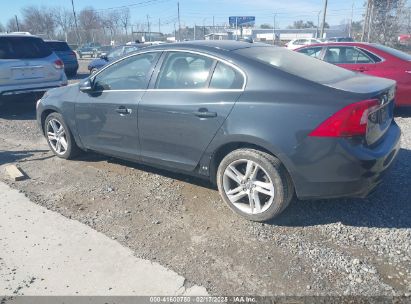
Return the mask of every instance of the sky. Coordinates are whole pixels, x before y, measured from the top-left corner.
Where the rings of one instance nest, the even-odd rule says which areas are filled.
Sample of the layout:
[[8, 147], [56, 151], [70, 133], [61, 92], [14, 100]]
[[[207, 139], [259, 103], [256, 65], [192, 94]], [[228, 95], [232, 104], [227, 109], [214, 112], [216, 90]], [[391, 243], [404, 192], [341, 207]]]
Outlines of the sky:
[[[265, 23], [273, 24], [275, 13], [276, 28], [284, 28], [297, 20], [309, 20], [317, 24], [318, 16], [324, 5], [324, 0], [197, 0], [179, 0], [181, 25], [193, 26], [195, 24], [200, 26], [213, 24], [213, 16], [215, 25], [221, 25], [228, 22], [228, 16], [255, 16], [257, 25]], [[126, 6], [130, 8], [132, 23], [147, 23], [147, 15], [151, 24], [158, 29], [159, 18], [162, 32], [172, 32], [175, 22], [178, 27], [177, 18], [177, 0], [102, 0], [96, 1], [74, 0], [75, 9], [78, 11], [90, 5], [99, 11], [104, 12]], [[360, 20], [365, 10], [363, 6], [364, 0], [328, 0], [327, 18], [326, 22], [332, 25], [339, 25], [343, 19], [350, 20], [353, 11], [353, 20]], [[15, 15], [20, 16], [22, 8], [29, 5], [42, 6], [57, 6], [71, 8], [71, 0], [0, 0], [3, 4], [0, 13], [0, 22], [4, 25]]]

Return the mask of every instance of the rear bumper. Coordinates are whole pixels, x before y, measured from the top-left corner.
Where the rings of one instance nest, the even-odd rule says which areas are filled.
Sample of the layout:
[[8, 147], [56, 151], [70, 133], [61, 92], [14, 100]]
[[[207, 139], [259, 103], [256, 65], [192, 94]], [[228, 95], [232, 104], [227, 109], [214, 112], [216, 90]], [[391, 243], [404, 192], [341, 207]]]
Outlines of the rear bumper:
[[374, 147], [370, 148], [366, 148], [361, 144], [351, 142], [347, 140], [339, 140], [327, 145], [327, 139], [321, 138], [309, 138], [314, 142], [311, 147], [307, 147], [306, 153], [316, 153], [319, 158], [310, 164], [305, 164], [298, 170], [299, 166], [295, 166], [300, 173], [292, 174], [297, 194], [300, 199], [338, 198], [345, 197], [365, 197], [377, 187], [381, 182], [384, 175], [392, 165], [400, 149], [400, 141], [401, 131], [394, 121], [385, 135], [383, 140]]
[[13, 95], [30, 93], [37, 92], [43, 92], [48, 90], [49, 89], [64, 86], [66, 86], [68, 82], [66, 77], [65, 77], [61, 80], [57, 81], [40, 83], [30, 84], [13, 85], [7, 86], [0, 86], [0, 96], [9, 96]]

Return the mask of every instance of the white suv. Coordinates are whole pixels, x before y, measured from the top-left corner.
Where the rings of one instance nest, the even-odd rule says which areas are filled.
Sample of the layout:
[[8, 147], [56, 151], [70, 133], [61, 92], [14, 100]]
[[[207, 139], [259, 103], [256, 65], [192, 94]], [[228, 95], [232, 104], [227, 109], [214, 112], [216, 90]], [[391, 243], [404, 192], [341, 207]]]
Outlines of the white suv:
[[50, 88], [58, 87], [67, 85], [67, 78], [64, 72], [64, 65], [57, 55], [51, 51], [41, 38], [32, 35], [12, 34], [0, 34], [0, 100], [5, 96], [10, 95], [35, 92], [43, 92]]
[[293, 50], [306, 45], [321, 43], [321, 41], [313, 38], [303, 38], [299, 39], [296, 39], [292, 40], [286, 45], [288, 49]]

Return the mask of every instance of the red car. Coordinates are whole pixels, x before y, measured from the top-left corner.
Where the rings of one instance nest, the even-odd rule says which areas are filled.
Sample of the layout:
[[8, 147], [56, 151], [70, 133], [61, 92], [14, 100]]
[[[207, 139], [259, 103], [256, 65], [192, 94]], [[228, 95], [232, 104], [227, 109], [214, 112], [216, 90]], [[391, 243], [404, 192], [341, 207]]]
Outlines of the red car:
[[333, 43], [315, 44], [299, 48], [295, 50], [299, 52], [354, 71], [395, 80], [397, 83], [396, 107], [411, 107], [411, 55], [389, 47], [377, 44], [369, 43], [345, 42]]

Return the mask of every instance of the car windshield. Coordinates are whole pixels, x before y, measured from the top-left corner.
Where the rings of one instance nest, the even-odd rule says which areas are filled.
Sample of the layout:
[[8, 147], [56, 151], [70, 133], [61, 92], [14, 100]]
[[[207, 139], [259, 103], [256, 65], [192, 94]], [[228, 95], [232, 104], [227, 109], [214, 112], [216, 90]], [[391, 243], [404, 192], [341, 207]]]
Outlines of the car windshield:
[[70, 51], [70, 48], [66, 42], [62, 42], [46, 41], [46, 44], [52, 49], [50, 50], [57, 51]]
[[52, 52], [42, 39], [33, 37], [0, 37], [0, 59], [22, 59], [43, 58], [49, 56]]
[[372, 44], [372, 46], [391, 55], [401, 59], [404, 60], [411, 61], [411, 55], [401, 51], [394, 49], [390, 47], [385, 46], [378, 44]]
[[253, 47], [236, 50], [236, 52], [242, 55], [270, 65], [289, 73], [308, 80], [323, 84], [333, 83], [347, 78], [352, 76], [353, 72], [347, 70], [325, 62], [305, 55], [300, 53], [288, 50], [284, 48], [276, 47]]

